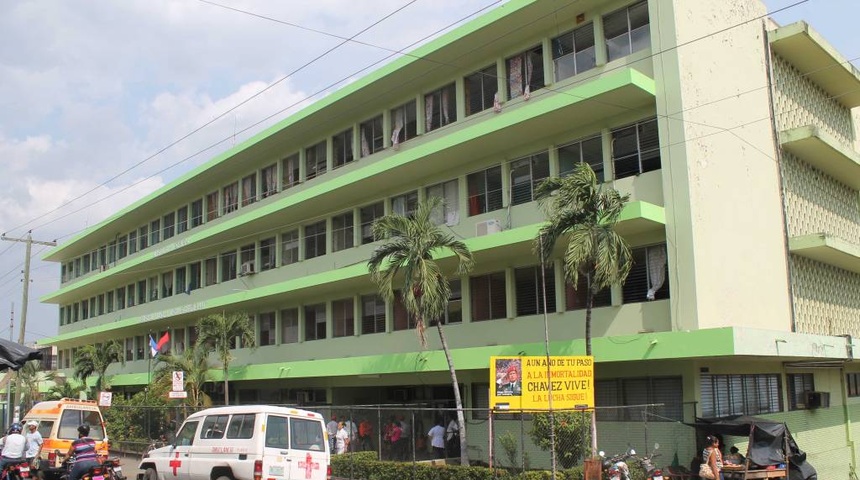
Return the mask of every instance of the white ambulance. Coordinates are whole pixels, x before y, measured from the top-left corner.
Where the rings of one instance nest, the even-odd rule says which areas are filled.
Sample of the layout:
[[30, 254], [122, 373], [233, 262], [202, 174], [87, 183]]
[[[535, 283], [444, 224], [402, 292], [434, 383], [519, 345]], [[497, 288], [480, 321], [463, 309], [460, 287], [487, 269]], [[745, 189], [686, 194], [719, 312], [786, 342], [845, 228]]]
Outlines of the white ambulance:
[[188, 416], [177, 434], [172, 445], [153, 450], [141, 461], [139, 480], [325, 480], [330, 476], [330, 454], [323, 416], [317, 413], [298, 409], [269, 406], [232, 406], [206, 409]]

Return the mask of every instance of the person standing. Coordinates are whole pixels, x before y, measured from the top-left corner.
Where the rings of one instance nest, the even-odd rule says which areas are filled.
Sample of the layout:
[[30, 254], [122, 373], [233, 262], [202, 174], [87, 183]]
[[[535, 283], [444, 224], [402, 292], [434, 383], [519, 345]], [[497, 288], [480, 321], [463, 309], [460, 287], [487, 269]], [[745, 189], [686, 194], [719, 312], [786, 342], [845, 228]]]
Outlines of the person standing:
[[401, 429], [401, 439], [402, 449], [401, 453], [404, 461], [411, 456], [412, 452], [412, 431], [410, 423], [409, 423], [402, 414], [399, 418], [399, 425]]
[[38, 431], [38, 422], [33, 420], [32, 420], [27, 423], [27, 434], [25, 435], [27, 442], [27, 449], [25, 455], [29, 464], [33, 463], [34, 458], [38, 456], [43, 443], [43, 439], [41, 435]]
[[441, 418], [438, 418], [434, 427], [427, 434], [430, 438], [431, 446], [434, 453], [434, 458], [439, 459], [445, 459], [445, 438], [446, 432], [444, 427], [442, 426], [443, 422]]
[[374, 450], [372, 436], [373, 438], [374, 430], [373, 424], [365, 418], [359, 423], [359, 446], [360, 450], [365, 451], [370, 451]]
[[22, 426], [18, 423], [13, 423], [10, 427], [7, 435], [2, 440], [2, 453], [0, 453], [0, 471], [4, 470], [8, 465], [13, 464], [20, 463], [25, 460], [25, 453], [27, 449], [27, 440], [22, 434]]
[[330, 450], [332, 453], [336, 452], [336, 437], [338, 430], [338, 423], [336, 415], [332, 415], [330, 421], [326, 425], [326, 429], [328, 437]]
[[452, 418], [448, 424], [446, 431], [446, 443], [448, 456], [454, 458], [460, 456], [460, 452], [459, 425], [456, 418]]
[[74, 455], [75, 460], [69, 475], [68, 480], [79, 480], [90, 468], [98, 466], [96, 446], [95, 440], [89, 437], [90, 427], [88, 424], [83, 424], [78, 427], [78, 439], [73, 441], [65, 458], [69, 458]]
[[401, 438], [402, 434], [402, 430], [396, 418], [392, 415], [390, 426], [390, 433], [392, 460], [402, 460], [402, 442]]
[[714, 478], [720, 480], [725, 480], [722, 471], [723, 464], [722, 457], [719, 447], [719, 438], [715, 436], [706, 436], [706, 445], [702, 453], [703, 462], [709, 466], [714, 475]]
[[336, 442], [336, 454], [342, 454], [347, 452], [349, 447], [350, 440], [350, 436], [343, 421], [338, 424], [338, 429], [335, 436]]

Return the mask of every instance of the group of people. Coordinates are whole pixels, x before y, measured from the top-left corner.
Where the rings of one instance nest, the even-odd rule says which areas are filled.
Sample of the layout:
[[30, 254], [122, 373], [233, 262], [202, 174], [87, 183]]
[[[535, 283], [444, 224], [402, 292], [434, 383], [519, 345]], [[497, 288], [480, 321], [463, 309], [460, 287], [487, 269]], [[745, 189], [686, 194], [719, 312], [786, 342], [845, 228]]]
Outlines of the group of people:
[[443, 419], [437, 418], [435, 425], [427, 434], [430, 439], [433, 452], [436, 459], [442, 459], [448, 457], [458, 457], [460, 454], [460, 445], [459, 424], [454, 417], [448, 423], [447, 427], [443, 427]]
[[743, 465], [745, 461], [744, 455], [740, 454], [738, 448], [733, 445], [730, 449], [730, 453], [724, 457], [720, 447], [720, 440], [717, 436], [709, 435], [706, 438], [701, 457], [701, 464], [707, 466], [713, 476], [709, 478], [717, 480], [724, 480], [724, 476], [722, 471], [725, 464]]
[[357, 451], [374, 450], [373, 442], [374, 430], [373, 424], [366, 419], [363, 419], [357, 424], [347, 417], [332, 415], [331, 420], [327, 423], [326, 428], [330, 444], [330, 451], [336, 454], [340, 454], [348, 452]]
[[[381, 449], [383, 458], [404, 461], [410, 459], [413, 453], [413, 445], [416, 452], [426, 451], [428, 438], [435, 458], [458, 457], [460, 453], [459, 428], [456, 418], [451, 418], [446, 427], [442, 418], [437, 418], [433, 428], [427, 433], [427, 438], [415, 432], [424, 432], [421, 420], [416, 418], [416, 425], [412, 425], [405, 415], [392, 415], [389, 419], [380, 425]], [[348, 417], [332, 415], [326, 427], [330, 444], [330, 451], [335, 454], [340, 454], [357, 451], [375, 451], [376, 432], [374, 423], [365, 418], [357, 424]]]
[[[13, 464], [26, 463], [34, 466], [34, 459], [38, 457], [43, 444], [43, 439], [38, 430], [39, 423], [32, 420], [26, 423], [27, 432], [23, 433], [23, 426], [19, 423], [13, 423], [4, 437], [0, 441], [0, 471]], [[78, 426], [78, 438], [72, 442], [66, 458], [75, 459], [67, 479], [71, 480], [78, 480], [91, 468], [99, 465], [95, 439], [89, 438], [90, 428], [88, 424]]]

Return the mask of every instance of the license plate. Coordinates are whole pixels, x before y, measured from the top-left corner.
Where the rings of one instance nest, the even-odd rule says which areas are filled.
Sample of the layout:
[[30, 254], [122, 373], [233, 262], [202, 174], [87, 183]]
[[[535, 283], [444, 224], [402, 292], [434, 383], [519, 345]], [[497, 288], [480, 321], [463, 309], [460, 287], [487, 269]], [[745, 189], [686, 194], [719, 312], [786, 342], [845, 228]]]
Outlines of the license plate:
[[654, 475], [653, 480], [663, 480], [663, 476], [655, 476]]
[[120, 473], [121, 475], [122, 471], [121, 467], [114, 467], [113, 469], [115, 473], [119, 475]]
[[92, 477], [92, 480], [104, 480], [105, 477], [102, 475], [97, 475]]
[[20, 470], [21, 473], [29, 473], [30, 469], [29, 467], [21, 467]]

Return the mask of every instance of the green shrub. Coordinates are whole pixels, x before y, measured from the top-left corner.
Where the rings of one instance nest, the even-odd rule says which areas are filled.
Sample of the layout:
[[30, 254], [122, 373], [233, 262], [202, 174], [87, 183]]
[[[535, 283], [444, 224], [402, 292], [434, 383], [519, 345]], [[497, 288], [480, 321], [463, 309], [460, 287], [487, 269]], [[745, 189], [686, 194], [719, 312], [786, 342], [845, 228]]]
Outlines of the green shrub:
[[[413, 463], [385, 461], [378, 461], [375, 452], [359, 452], [331, 456], [332, 476], [345, 478], [376, 480], [551, 480], [552, 476], [550, 471], [540, 470], [521, 472], [497, 468], [494, 470], [486, 467], [453, 465], [433, 466], [428, 463]], [[559, 470], [556, 480], [583, 480], [583, 470], [580, 465], [569, 469]]]

